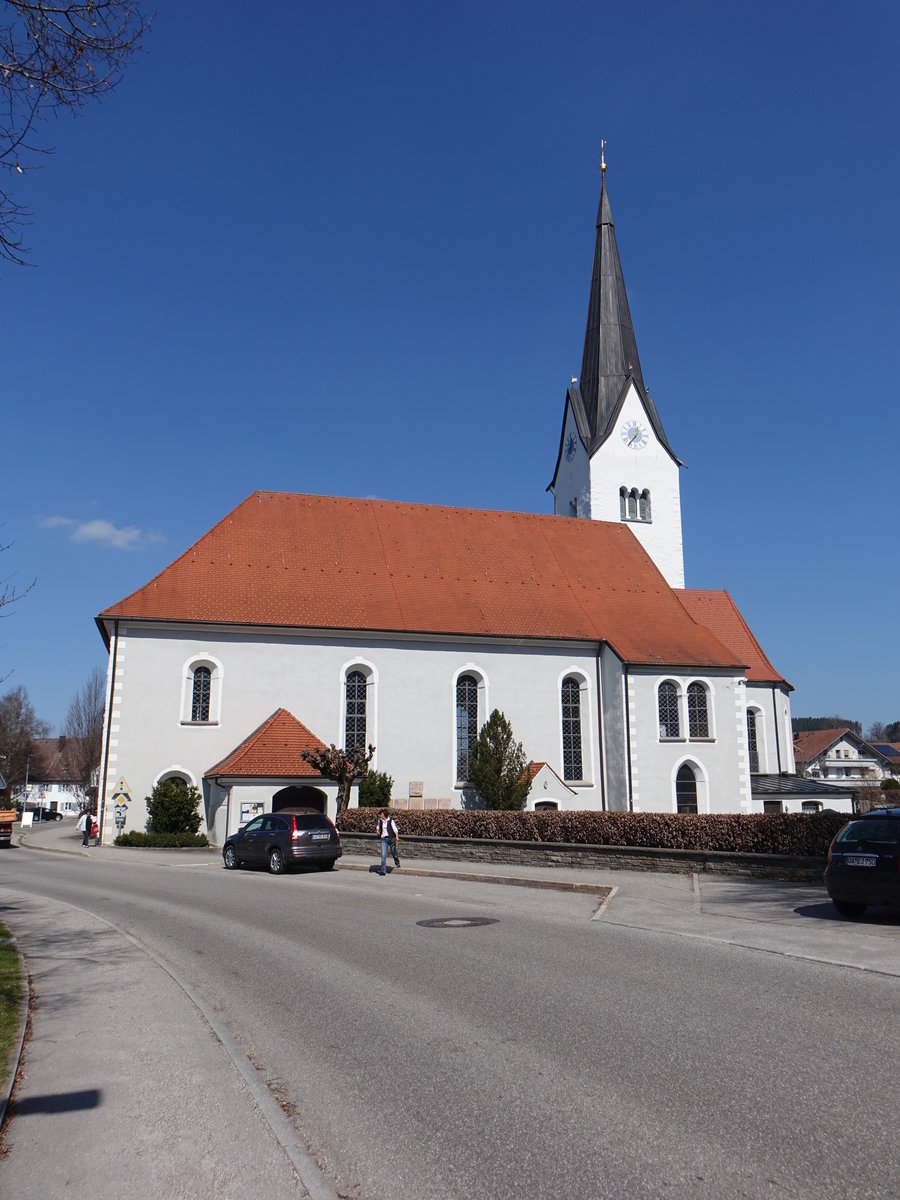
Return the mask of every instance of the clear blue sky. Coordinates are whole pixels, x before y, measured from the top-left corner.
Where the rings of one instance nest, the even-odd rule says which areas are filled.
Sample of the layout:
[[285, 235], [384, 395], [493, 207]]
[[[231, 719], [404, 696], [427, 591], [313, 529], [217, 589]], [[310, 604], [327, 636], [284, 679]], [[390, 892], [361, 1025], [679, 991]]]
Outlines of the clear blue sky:
[[32, 267], [0, 270], [3, 342], [3, 487], [0, 574], [34, 591], [0, 620], [0, 672], [26, 687], [39, 714], [57, 727], [92, 667], [106, 662], [94, 615], [152, 577], [257, 487], [547, 513], [567, 380], [580, 369], [597, 201], [599, 139], [607, 138], [608, 185], [645, 379], [680, 458], [687, 585], [729, 589], [778, 669], [795, 685], [794, 715], [841, 714], [864, 722], [898, 720], [897, 381], [899, 8], [895, 3], [613, 4], [552, 2], [264, 4], [165, 2], [142, 55], [106, 103], [41, 129], [57, 153], [21, 180], [17, 196], [34, 210]]

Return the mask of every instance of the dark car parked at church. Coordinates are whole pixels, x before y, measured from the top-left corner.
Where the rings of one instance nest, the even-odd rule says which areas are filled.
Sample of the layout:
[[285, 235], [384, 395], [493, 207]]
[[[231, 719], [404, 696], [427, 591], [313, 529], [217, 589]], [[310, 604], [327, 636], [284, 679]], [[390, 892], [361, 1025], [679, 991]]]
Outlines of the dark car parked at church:
[[338, 830], [326, 815], [318, 812], [306, 810], [283, 810], [277, 813], [267, 814], [256, 817], [230, 837], [223, 846], [223, 858], [226, 869], [232, 870], [243, 866], [267, 866], [271, 873], [280, 874], [294, 866], [309, 864], [324, 870], [331, 869], [342, 852]]
[[825, 886], [838, 912], [845, 916], [856, 917], [861, 915], [867, 907], [881, 905], [900, 906], [900, 808], [872, 810], [853, 818], [836, 835], [829, 848], [824, 878]]

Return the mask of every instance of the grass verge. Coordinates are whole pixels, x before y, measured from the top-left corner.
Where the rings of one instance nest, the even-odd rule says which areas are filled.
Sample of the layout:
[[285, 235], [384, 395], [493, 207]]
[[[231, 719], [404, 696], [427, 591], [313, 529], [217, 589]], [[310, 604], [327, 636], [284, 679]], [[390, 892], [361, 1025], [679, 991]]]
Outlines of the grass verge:
[[16, 948], [7, 940], [10, 936], [9, 931], [0, 924], [0, 1083], [6, 1083], [11, 1065], [9, 1061], [10, 1048], [18, 1028], [18, 1006], [23, 984]]

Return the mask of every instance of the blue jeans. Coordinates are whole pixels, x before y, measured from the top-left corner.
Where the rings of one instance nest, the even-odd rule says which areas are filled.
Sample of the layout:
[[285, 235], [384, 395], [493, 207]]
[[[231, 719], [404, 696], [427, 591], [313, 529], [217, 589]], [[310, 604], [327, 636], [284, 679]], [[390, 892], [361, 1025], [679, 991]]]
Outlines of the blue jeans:
[[[381, 863], [380, 870], [381, 874], [386, 874], [387, 855], [389, 851], [389, 837], [381, 837]], [[398, 856], [395, 842], [390, 848], [390, 850], [396, 866], [400, 867], [400, 861]]]

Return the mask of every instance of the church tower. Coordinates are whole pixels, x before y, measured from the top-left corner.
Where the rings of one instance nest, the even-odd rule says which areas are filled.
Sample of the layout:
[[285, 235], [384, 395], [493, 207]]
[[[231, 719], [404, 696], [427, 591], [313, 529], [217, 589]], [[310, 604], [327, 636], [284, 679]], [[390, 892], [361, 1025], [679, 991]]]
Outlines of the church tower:
[[567, 390], [560, 443], [554, 477], [548, 489], [553, 494], [555, 515], [628, 523], [672, 588], [684, 588], [684, 570], [679, 479], [680, 461], [670, 447], [655, 405], [645, 387], [629, 308], [605, 179], [606, 167], [601, 150], [601, 189], [581, 375]]

